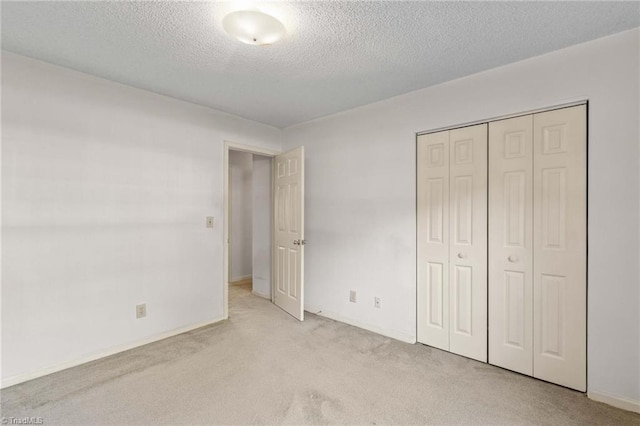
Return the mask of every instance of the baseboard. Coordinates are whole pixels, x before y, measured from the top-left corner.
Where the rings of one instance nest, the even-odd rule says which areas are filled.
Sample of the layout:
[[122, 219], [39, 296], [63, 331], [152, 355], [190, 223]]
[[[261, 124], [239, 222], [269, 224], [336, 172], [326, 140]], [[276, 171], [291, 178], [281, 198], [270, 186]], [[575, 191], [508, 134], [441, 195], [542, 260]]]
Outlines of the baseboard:
[[266, 294], [261, 293], [254, 290], [252, 290], [252, 294], [265, 299], [271, 300], [271, 296]]
[[247, 281], [252, 279], [252, 274], [248, 274], [250, 275], [246, 275], [238, 277], [234, 277], [230, 278], [229, 283], [232, 284], [238, 283], [240, 282]]
[[215, 319], [183, 327], [165, 332], [134, 342], [118, 346], [80, 358], [28, 373], [14, 376], [5, 379], [0, 382], [0, 389], [6, 388], [17, 384], [41, 377], [70, 368], [93, 361], [122, 352], [141, 346], [168, 338], [219, 322], [225, 319], [221, 317]]
[[602, 402], [612, 406], [633, 412], [640, 413], [640, 401], [635, 401], [624, 398], [619, 397], [610, 395], [605, 393], [594, 391], [588, 391], [587, 394], [589, 398], [595, 401]]
[[350, 325], [388, 337], [393, 339], [412, 344], [416, 343], [416, 336], [399, 331], [386, 329], [354, 320], [335, 313], [310, 306], [306, 306], [304, 310], [316, 315], [324, 317]]

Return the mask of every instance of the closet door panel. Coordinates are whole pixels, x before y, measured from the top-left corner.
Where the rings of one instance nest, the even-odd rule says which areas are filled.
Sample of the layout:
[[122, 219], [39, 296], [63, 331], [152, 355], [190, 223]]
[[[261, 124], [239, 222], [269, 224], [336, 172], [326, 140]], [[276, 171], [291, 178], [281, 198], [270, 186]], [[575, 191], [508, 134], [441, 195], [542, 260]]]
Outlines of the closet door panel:
[[489, 123], [489, 318], [489, 363], [528, 375], [533, 375], [533, 255], [533, 119], [531, 115]]
[[487, 194], [487, 124], [483, 124], [449, 131], [450, 165], [450, 215], [449, 276], [451, 280], [449, 290], [450, 312], [450, 351], [465, 356], [485, 362], [487, 361]]
[[417, 155], [418, 159], [417, 172], [417, 203], [418, 221], [417, 225], [418, 261], [418, 305], [418, 320], [417, 333], [419, 342], [445, 350], [449, 349], [449, 191], [449, 131], [418, 136]]
[[549, 381], [582, 391], [586, 390], [586, 128], [586, 106], [574, 107], [534, 114], [534, 230], [534, 295], [533, 299], [534, 325], [534, 377]]

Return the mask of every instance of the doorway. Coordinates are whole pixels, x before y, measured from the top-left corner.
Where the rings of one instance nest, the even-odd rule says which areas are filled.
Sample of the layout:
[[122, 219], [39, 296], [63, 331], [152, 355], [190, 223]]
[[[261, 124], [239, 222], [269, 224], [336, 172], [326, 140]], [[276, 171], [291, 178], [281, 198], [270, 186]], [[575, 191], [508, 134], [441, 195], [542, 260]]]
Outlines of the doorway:
[[[223, 277], [223, 318], [229, 319], [229, 284], [230, 272], [229, 268], [230, 252], [230, 152], [238, 151], [267, 158], [263, 159], [256, 157], [252, 180], [257, 198], [253, 201], [270, 206], [261, 208], [252, 207], [257, 219], [252, 226], [252, 233], [256, 233], [256, 227], [261, 227], [264, 236], [268, 234], [268, 247], [261, 256], [252, 246], [252, 276], [261, 270], [261, 279], [268, 279], [269, 283], [261, 282], [262, 295], [253, 282], [253, 292], [262, 296], [266, 296], [281, 309], [300, 321], [304, 321], [304, 247], [306, 243], [304, 233], [304, 147], [300, 146], [289, 151], [281, 153], [225, 141], [223, 170], [224, 188]], [[264, 238], [255, 248], [266, 248]], [[256, 175], [257, 170], [265, 174], [261, 177]], [[271, 195], [267, 195], [266, 184], [269, 188]], [[265, 218], [270, 212], [272, 217]], [[259, 264], [256, 268], [256, 259]]]
[[277, 152], [225, 141], [224, 154], [224, 252], [223, 259], [224, 317], [229, 318], [229, 285], [237, 285], [235, 289], [241, 291], [247, 289], [258, 296], [272, 300], [272, 259], [271, 261], [273, 227], [272, 162]]

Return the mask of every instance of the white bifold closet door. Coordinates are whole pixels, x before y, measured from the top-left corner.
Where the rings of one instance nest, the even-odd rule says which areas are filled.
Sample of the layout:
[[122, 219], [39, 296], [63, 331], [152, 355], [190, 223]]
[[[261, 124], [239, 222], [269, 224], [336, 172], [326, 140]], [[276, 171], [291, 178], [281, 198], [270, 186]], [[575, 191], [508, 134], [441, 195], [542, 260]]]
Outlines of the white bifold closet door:
[[533, 187], [533, 116], [529, 115], [489, 123], [489, 186], [489, 363], [524, 374], [533, 375]]
[[586, 334], [587, 204], [587, 182], [586, 105], [534, 114], [534, 226], [534, 285], [533, 289], [534, 355], [534, 377], [586, 392]]
[[582, 391], [586, 389], [586, 106], [583, 105], [489, 123], [489, 144], [489, 363]]
[[418, 136], [418, 179], [417, 183], [418, 233], [418, 341], [422, 343], [485, 362], [487, 358], [487, 147], [487, 124], [483, 124], [453, 130]]

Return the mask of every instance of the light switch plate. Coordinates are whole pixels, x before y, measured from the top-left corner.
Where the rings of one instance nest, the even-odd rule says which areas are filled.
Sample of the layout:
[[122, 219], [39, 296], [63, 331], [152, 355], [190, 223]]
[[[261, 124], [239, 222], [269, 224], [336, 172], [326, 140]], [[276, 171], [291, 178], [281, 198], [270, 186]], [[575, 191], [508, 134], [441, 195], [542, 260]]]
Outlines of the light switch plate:
[[136, 317], [137, 319], [146, 317], [146, 304], [139, 304], [141, 305], [136, 305]]
[[214, 218], [212, 216], [208, 216], [207, 218], [206, 216], [206, 227], [209, 228], [213, 228], [214, 226]]

